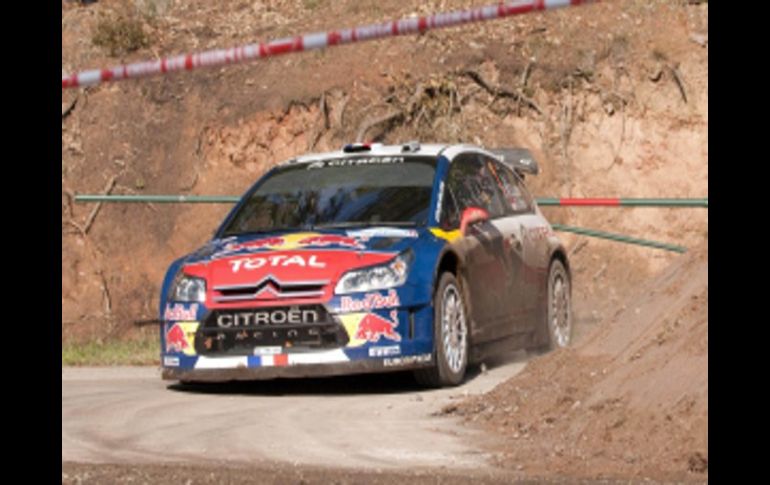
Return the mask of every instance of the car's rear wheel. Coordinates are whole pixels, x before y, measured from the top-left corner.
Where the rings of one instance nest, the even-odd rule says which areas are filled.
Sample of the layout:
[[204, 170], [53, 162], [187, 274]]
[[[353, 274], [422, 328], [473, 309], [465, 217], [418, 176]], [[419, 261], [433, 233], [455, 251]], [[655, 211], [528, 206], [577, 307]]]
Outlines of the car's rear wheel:
[[434, 349], [435, 361], [432, 367], [415, 371], [415, 378], [420, 384], [430, 387], [454, 386], [460, 384], [464, 378], [468, 362], [469, 353], [468, 330], [468, 316], [461, 289], [455, 276], [445, 271], [440, 277], [438, 286], [434, 298]]
[[559, 259], [554, 259], [549, 269], [548, 288], [547, 331], [548, 339], [546, 343], [546, 350], [552, 350], [569, 346], [572, 340], [573, 328], [571, 305], [571, 284], [569, 275], [563, 263]]

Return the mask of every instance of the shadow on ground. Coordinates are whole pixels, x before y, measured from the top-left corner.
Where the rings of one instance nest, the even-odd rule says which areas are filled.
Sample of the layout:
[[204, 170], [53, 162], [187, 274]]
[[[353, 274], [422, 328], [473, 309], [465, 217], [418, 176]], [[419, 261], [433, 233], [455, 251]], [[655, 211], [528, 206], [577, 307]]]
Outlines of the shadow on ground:
[[[437, 390], [424, 387], [417, 383], [410, 371], [313, 378], [276, 379], [261, 381], [235, 381], [220, 383], [173, 383], [167, 386], [169, 390], [187, 393], [278, 396], [283, 395], [346, 395], [369, 394], [391, 394], [412, 393], [422, 391], [430, 392]], [[524, 362], [531, 356], [524, 351], [519, 351], [485, 360], [483, 364], [469, 366], [464, 382], [457, 388], [461, 389], [486, 373], [505, 365]]]

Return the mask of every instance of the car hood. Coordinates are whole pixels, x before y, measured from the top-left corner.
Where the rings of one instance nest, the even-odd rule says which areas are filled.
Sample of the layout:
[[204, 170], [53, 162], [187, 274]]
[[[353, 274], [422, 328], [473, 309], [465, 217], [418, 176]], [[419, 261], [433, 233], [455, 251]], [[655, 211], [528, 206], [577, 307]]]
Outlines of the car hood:
[[[332, 294], [334, 285], [344, 273], [352, 269], [383, 263], [416, 244], [422, 238], [431, 238], [429, 231], [421, 229], [384, 228], [373, 227], [368, 229], [345, 230], [328, 230], [308, 232], [283, 232], [216, 239], [184, 259], [184, 272], [207, 280], [207, 301], [208, 305], [227, 304], [238, 304], [238, 298], [228, 299], [222, 297], [238, 293], [241, 286], [248, 292], [255, 291], [250, 301], [258, 300], [271, 301], [282, 300], [295, 290], [299, 298], [298, 303], [307, 298], [314, 300], [329, 298]], [[279, 296], [283, 290], [287, 290], [283, 296]]]

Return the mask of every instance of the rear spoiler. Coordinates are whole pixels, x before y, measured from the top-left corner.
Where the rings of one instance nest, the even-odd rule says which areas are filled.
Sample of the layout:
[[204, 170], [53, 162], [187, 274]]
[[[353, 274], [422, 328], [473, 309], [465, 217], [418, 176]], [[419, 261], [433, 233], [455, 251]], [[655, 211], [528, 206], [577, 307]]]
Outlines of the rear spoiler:
[[502, 148], [498, 149], [491, 149], [490, 152], [496, 155], [500, 161], [523, 176], [525, 174], [538, 175], [540, 170], [537, 162], [529, 150], [522, 148]]

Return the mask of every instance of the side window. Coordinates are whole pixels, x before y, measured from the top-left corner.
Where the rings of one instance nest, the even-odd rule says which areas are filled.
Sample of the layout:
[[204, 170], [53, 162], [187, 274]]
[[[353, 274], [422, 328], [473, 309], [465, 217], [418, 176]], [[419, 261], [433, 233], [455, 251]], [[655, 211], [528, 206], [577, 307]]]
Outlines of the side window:
[[497, 173], [499, 177], [500, 187], [503, 193], [507, 203], [513, 213], [525, 213], [533, 211], [533, 199], [519, 178], [514, 171], [497, 161], [493, 161]]
[[504, 216], [508, 213], [504, 197], [496, 181], [483, 157], [478, 154], [468, 153], [459, 155], [452, 163], [448, 174], [444, 197], [442, 203], [442, 227], [449, 227], [453, 228], [459, 226], [459, 220], [463, 210], [468, 207], [479, 207], [485, 209], [492, 219]]

